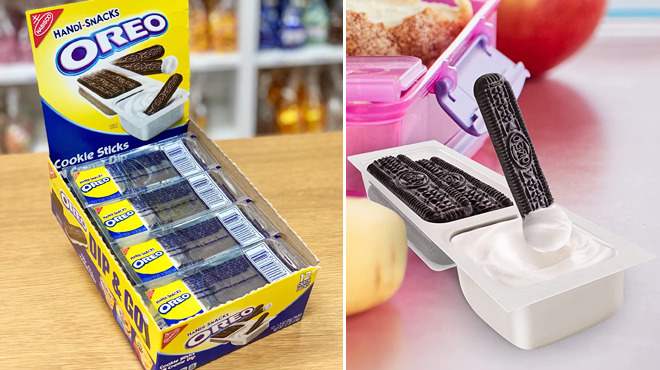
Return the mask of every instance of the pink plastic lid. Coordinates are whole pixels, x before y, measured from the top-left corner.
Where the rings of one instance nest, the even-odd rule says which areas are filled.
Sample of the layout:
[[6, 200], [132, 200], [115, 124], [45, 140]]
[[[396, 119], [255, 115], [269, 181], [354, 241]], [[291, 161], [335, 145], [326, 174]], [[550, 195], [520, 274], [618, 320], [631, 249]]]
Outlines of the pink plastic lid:
[[403, 92], [409, 89], [427, 70], [419, 58], [407, 56], [355, 56], [346, 58], [346, 97], [348, 102], [395, 102], [399, 100]]

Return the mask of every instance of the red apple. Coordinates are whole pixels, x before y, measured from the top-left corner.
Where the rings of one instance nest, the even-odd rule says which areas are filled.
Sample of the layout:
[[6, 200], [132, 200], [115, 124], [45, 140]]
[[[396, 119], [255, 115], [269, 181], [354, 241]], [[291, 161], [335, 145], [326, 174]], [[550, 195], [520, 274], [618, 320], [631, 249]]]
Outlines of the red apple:
[[596, 28], [605, 10], [606, 0], [503, 0], [498, 8], [497, 29], [497, 48], [514, 61], [522, 61], [533, 77], [542, 74], [568, 58], [586, 43]]

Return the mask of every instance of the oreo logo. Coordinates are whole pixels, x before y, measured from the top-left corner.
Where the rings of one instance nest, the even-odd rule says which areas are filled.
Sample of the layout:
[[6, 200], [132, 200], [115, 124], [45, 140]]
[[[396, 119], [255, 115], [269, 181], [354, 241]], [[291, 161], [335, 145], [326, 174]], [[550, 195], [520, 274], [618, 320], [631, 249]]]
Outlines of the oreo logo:
[[171, 311], [174, 308], [179, 305], [183, 303], [187, 300], [191, 298], [191, 294], [187, 293], [185, 293], [180, 296], [168, 301], [161, 305], [158, 309], [159, 313], [163, 314], [164, 315]]
[[58, 52], [56, 58], [57, 69], [64, 75], [71, 76], [79, 75], [91, 69], [99, 60], [108, 58], [117, 52], [126, 50], [132, 46], [145, 41], [150, 38], [159, 36], [165, 33], [169, 27], [168, 21], [163, 14], [153, 13], [140, 18], [132, 19], [119, 24], [102, 29], [89, 36], [74, 39], [63, 46]]
[[49, 12], [50, 13], [45, 13], [45, 14], [42, 18], [38, 20], [34, 26], [34, 34], [36, 37], [40, 37], [46, 34], [52, 25], [54, 18], [53, 14]]
[[164, 253], [163, 251], [157, 251], [151, 255], [141, 258], [137, 260], [132, 263], [132, 267], [136, 270], [140, 269], [149, 263], [152, 262], [165, 254]]
[[532, 163], [532, 153], [530, 145], [526, 137], [518, 132], [513, 132], [509, 137], [508, 141], [508, 145], [511, 157], [513, 161], [519, 168], [523, 169], [529, 167]]
[[128, 219], [132, 216], [135, 215], [135, 211], [131, 210], [125, 213], [125, 214], [114, 217], [104, 222], [104, 223], [107, 228], [111, 228], [115, 226], [117, 224]]
[[105, 177], [101, 179], [82, 186], [80, 190], [84, 193], [87, 193], [97, 187], [107, 183], [110, 181], [110, 177]]
[[466, 181], [465, 177], [459, 174], [452, 173], [450, 174], [446, 174], [443, 178], [443, 180], [453, 187], [460, 188], [464, 186], [466, 182]]
[[397, 178], [397, 183], [401, 186], [408, 188], [416, 188], [427, 185], [430, 181], [428, 177], [424, 173], [415, 171], [405, 171], [400, 174]]

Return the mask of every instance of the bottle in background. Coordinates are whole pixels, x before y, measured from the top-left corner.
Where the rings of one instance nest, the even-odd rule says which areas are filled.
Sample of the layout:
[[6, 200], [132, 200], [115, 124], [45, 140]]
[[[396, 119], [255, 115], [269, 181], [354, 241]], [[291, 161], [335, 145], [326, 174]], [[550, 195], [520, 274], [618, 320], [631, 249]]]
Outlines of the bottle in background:
[[282, 48], [287, 49], [297, 48], [304, 45], [307, 37], [303, 22], [303, 17], [305, 4], [305, 0], [281, 0], [280, 5], [279, 37]]
[[325, 131], [325, 108], [322, 95], [320, 81], [320, 69], [317, 67], [312, 67], [307, 73], [301, 100], [304, 132], [313, 133]]
[[16, 57], [17, 41], [15, 29], [6, 6], [6, 1], [2, 0], [0, 3], [0, 64], [6, 64], [16, 62]]
[[207, 129], [208, 122], [208, 108], [205, 99], [205, 95], [206, 86], [204, 82], [204, 79], [196, 78], [197, 75], [192, 75], [190, 98], [190, 118], [203, 130]]
[[9, 89], [7, 96], [7, 121], [4, 132], [4, 148], [7, 154], [16, 154], [29, 152], [33, 139], [33, 131], [31, 123], [19, 114], [20, 108], [20, 90], [14, 87]]
[[237, 45], [236, 43], [238, 30], [237, 9], [237, 4], [235, 0], [219, 0], [209, 15], [210, 31], [211, 49], [217, 52], [232, 52], [237, 50]]
[[262, 0], [261, 4], [260, 27], [260, 49], [271, 49], [280, 47], [280, 42], [278, 34], [279, 24], [279, 0]]
[[343, 86], [343, 65], [335, 65], [330, 67], [330, 75], [332, 84], [332, 88], [326, 104], [327, 112], [327, 124], [326, 131], [339, 131], [343, 130], [344, 122], [344, 109]]
[[281, 90], [281, 100], [280, 100], [277, 112], [277, 122], [278, 132], [285, 134], [293, 134], [301, 132], [302, 120], [302, 113], [298, 98], [302, 80], [302, 69], [297, 68], [292, 70], [291, 74], [289, 76], [286, 84]]
[[275, 82], [273, 72], [269, 71], [262, 71], [259, 78], [258, 101], [258, 113], [257, 134], [260, 135], [271, 134], [276, 132], [276, 105], [270, 100], [270, 92]]
[[303, 17], [303, 21], [307, 35], [307, 44], [323, 44], [327, 43], [329, 35], [329, 13], [326, 0], [307, 0], [307, 6]]
[[189, 36], [190, 52], [206, 52], [209, 48], [209, 28], [208, 15], [206, 3], [202, 0], [189, 0]]
[[3, 88], [0, 92], [0, 154], [6, 154], [5, 145], [5, 134], [7, 121], [7, 117], [5, 113], [6, 111], [5, 96], [5, 92]]
[[343, 11], [343, 0], [328, 0], [329, 4], [330, 12], [330, 28], [329, 43], [336, 45], [343, 45], [343, 38], [344, 40], [343, 31], [344, 16]]

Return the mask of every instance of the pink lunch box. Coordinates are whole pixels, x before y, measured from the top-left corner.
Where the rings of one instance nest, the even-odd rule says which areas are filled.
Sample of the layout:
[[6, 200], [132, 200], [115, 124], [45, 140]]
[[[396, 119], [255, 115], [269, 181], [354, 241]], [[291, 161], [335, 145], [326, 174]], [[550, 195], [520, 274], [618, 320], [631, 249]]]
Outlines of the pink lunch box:
[[[430, 140], [438, 141], [469, 157], [473, 156], [483, 145], [488, 136], [473, 95], [473, 85], [477, 78], [483, 74], [496, 72], [504, 75], [511, 83], [518, 97], [529, 74], [522, 63], [515, 63], [495, 49], [496, 13], [500, 0], [472, 0], [474, 16], [457, 38], [428, 70], [414, 57], [348, 57], [346, 67], [346, 155], [348, 156]], [[365, 196], [361, 173], [346, 160], [347, 171], [346, 178], [347, 196]], [[452, 0], [442, 1], [452, 4]]]

